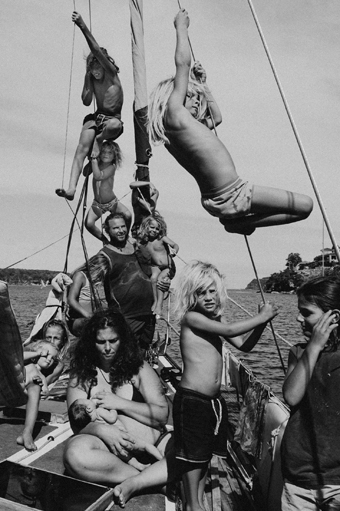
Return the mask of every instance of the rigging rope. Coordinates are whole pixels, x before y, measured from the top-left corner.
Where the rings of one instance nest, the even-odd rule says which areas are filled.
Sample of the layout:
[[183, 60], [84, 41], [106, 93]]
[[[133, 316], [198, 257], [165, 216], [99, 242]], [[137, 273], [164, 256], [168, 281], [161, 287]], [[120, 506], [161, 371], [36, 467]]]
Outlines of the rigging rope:
[[296, 140], [302, 157], [308, 174], [316, 197], [323, 217], [335, 252], [339, 263], [340, 263], [340, 251], [334, 235], [325, 209], [308, 161], [294, 121], [286, 99], [271, 56], [261, 28], [251, 0], [247, 0], [254, 20], [263, 45], [270, 65], [277, 85], [290, 123]]

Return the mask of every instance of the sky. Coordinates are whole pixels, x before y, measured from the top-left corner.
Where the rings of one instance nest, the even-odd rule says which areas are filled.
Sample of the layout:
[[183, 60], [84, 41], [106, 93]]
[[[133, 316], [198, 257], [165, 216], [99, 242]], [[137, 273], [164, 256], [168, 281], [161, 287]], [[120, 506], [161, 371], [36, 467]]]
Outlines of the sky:
[[[67, 236], [72, 220], [72, 212], [65, 200], [56, 196], [53, 190], [67, 183], [84, 116], [94, 110], [83, 106], [80, 98], [85, 70], [85, 58], [89, 51], [82, 33], [70, 20], [74, 7], [82, 16], [92, 31], [100, 46], [105, 46], [119, 66], [125, 97], [122, 113], [125, 130], [119, 141], [125, 160], [115, 179], [115, 193], [129, 207], [129, 187], [135, 168], [132, 115], [133, 87], [128, 0], [2, 0], [0, 26], [3, 49], [0, 53], [0, 64], [2, 70], [0, 132], [2, 152], [0, 203], [2, 241], [0, 267], [4, 268], [24, 258], [17, 268], [62, 270], [65, 262]], [[189, 34], [195, 58], [206, 68], [208, 83], [223, 115], [223, 122], [218, 128], [218, 135], [231, 153], [239, 175], [255, 184], [286, 189], [315, 197], [306, 169], [247, 1], [237, 0], [182, 0], [190, 18]], [[340, 2], [335, 0], [251, 0], [261, 27], [300, 139], [336, 239], [340, 236], [338, 214], [340, 147]], [[151, 180], [160, 191], [158, 208], [168, 224], [168, 236], [180, 245], [176, 269], [181, 270], [186, 262], [195, 259], [212, 262], [226, 275], [229, 288], [243, 288], [255, 277], [243, 235], [226, 233], [218, 221], [202, 209], [197, 183], [168, 153], [164, 147], [156, 146], [150, 161]], [[322, 217], [315, 199], [314, 210], [307, 220], [293, 224], [259, 229], [248, 239], [258, 274], [263, 277], [284, 269], [289, 252], [299, 252], [303, 260], [312, 260], [322, 248], [331, 246], [328, 234], [323, 241]], [[179, 8], [176, 0], [144, 0], [144, 23], [148, 94], [161, 79], [174, 74], [175, 29], [172, 22]], [[77, 231], [73, 238], [67, 269], [72, 270], [85, 260]], [[86, 232], [85, 238], [89, 256], [101, 249], [101, 243]], [[75, 208], [81, 187], [81, 181], [75, 199], [70, 205]]]

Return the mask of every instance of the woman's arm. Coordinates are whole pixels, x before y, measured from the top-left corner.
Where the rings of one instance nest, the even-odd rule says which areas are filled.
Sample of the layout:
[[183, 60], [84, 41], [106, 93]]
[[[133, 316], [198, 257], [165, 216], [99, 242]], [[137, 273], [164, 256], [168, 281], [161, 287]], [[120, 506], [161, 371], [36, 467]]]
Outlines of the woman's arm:
[[314, 327], [311, 339], [307, 345], [299, 361], [291, 351], [289, 355], [288, 369], [283, 388], [283, 395], [286, 402], [291, 406], [296, 406], [302, 399], [309, 383], [317, 361], [321, 352], [324, 348], [332, 331], [339, 325], [334, 322], [334, 316], [332, 311], [329, 311], [322, 316]]
[[82, 307], [79, 301], [79, 296], [82, 288], [86, 283], [86, 279], [83, 273], [79, 271], [75, 274], [73, 278], [73, 282], [70, 287], [67, 300], [70, 307], [77, 312], [84, 318], [91, 318], [91, 313]]
[[98, 393], [94, 397], [97, 401], [99, 405], [109, 409], [114, 409], [146, 425], [154, 428], [158, 428], [162, 427], [166, 424], [168, 416], [168, 406], [161, 383], [158, 376], [148, 363], [145, 361], [138, 374], [134, 378], [132, 383], [139, 391], [143, 397], [145, 402], [141, 403], [122, 398], [114, 394], [102, 392]]

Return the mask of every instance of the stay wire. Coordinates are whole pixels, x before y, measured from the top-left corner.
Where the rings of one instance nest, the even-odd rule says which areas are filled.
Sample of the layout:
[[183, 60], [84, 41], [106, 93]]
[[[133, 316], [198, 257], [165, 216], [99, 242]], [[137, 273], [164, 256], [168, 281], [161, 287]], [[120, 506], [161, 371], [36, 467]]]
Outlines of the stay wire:
[[[264, 294], [260, 280], [258, 276], [257, 270], [254, 261], [250, 247], [248, 239], [246, 235], [244, 235], [244, 237], [253, 268], [258, 285], [261, 296], [264, 303], [266, 302]], [[270, 326], [275, 343], [278, 353], [282, 367], [284, 373], [285, 375], [286, 371], [285, 367], [280, 348], [277, 341], [274, 328], [271, 320], [270, 322]]]
[[247, 0], [260, 37], [272, 71], [280, 94], [297, 143], [303, 160], [309, 177], [325, 223], [338, 261], [340, 264], [340, 251], [331, 226], [324, 206], [315, 180], [313, 175], [305, 152], [301, 141], [287, 101], [277, 73], [265, 39], [261, 27], [251, 0]]

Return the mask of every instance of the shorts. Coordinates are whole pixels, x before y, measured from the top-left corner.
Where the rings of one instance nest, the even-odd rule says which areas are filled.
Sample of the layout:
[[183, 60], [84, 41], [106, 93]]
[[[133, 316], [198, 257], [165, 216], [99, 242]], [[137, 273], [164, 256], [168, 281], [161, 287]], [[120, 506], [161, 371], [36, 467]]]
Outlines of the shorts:
[[100, 203], [95, 200], [93, 200], [92, 205], [92, 207], [95, 207], [99, 209], [102, 213], [111, 212], [118, 203], [118, 199], [115, 197], [113, 200], [107, 203]]
[[97, 135], [101, 133], [104, 129], [108, 121], [115, 118], [120, 121], [121, 129], [119, 133], [116, 138], [123, 133], [123, 123], [120, 118], [120, 116], [110, 116], [96, 112], [92, 114], [88, 114], [83, 121], [83, 126], [82, 130], [94, 129]]
[[282, 508], [282, 511], [317, 511], [321, 509], [331, 511], [340, 510], [340, 485], [325, 485], [315, 489], [308, 489], [300, 487], [286, 481], [284, 481], [281, 504]]
[[210, 461], [213, 454], [222, 457], [226, 457], [227, 453], [228, 425], [227, 406], [223, 398], [220, 396], [213, 398], [187, 388], [178, 387], [174, 398], [173, 407], [174, 438], [175, 452], [176, 459], [194, 463], [206, 463]]
[[234, 182], [228, 185], [219, 187], [215, 189], [211, 192], [202, 194], [201, 203], [205, 210], [213, 216], [223, 219], [230, 219], [242, 217], [250, 214], [253, 187], [250, 183], [239, 178], [237, 178]]

